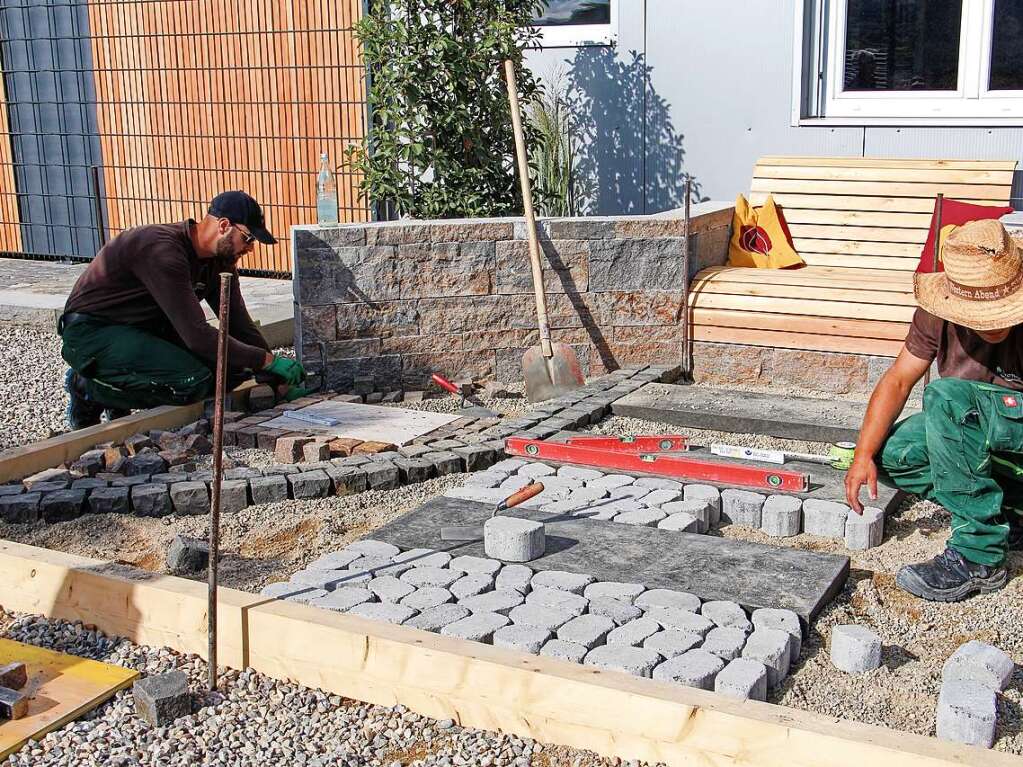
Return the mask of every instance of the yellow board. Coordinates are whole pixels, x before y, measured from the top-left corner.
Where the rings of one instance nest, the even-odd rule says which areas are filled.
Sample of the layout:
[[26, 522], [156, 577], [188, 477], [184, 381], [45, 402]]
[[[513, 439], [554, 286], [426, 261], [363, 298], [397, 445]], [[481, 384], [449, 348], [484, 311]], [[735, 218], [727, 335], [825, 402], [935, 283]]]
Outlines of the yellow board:
[[139, 674], [133, 670], [69, 655], [6, 639], [0, 639], [0, 666], [19, 661], [27, 665], [28, 681], [22, 692], [30, 696], [27, 716], [21, 719], [0, 722], [0, 761], [18, 750], [30, 739], [36, 740], [112, 697], [115, 693], [132, 683]]

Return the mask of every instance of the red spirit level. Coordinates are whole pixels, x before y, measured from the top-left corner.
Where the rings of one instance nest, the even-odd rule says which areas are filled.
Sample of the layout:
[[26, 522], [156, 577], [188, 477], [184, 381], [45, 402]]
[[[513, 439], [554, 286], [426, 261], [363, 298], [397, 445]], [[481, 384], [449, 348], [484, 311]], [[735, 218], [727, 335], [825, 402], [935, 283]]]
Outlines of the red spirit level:
[[544, 460], [661, 476], [676, 479], [700, 480], [722, 484], [761, 489], [806, 492], [809, 487], [809, 475], [804, 473], [710, 461], [649, 452], [637, 447], [635, 440], [644, 440], [637, 444], [646, 445], [645, 440], [657, 440], [656, 450], [663, 444], [673, 445], [676, 452], [688, 449], [686, 437], [661, 436], [626, 438], [629, 442], [616, 438], [590, 437], [572, 438], [566, 444], [511, 437], [506, 440], [506, 450], [508, 454]]
[[620, 437], [611, 436], [585, 437], [573, 437], [566, 440], [567, 444], [575, 446], [592, 448], [623, 453], [672, 452], [689, 450], [688, 437], [680, 435], [645, 435]]

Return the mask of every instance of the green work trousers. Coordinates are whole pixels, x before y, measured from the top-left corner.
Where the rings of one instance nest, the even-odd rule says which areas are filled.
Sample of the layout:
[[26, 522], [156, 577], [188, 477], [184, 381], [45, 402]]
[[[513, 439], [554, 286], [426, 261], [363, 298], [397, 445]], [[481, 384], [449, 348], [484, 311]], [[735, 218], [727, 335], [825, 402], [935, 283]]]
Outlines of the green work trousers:
[[182, 405], [199, 401], [211, 395], [215, 385], [215, 374], [205, 363], [179, 344], [169, 339], [135, 326], [110, 324], [92, 319], [73, 323], [62, 330], [62, 356], [69, 366], [86, 379], [88, 397], [107, 407], [124, 410], [149, 408], [160, 405]]
[[956, 379], [938, 379], [925, 388], [923, 412], [904, 419], [894, 426], [880, 452], [879, 461], [882, 478], [899, 488], [940, 504], [950, 511], [952, 518], [949, 545], [969, 561], [990, 566], [1002, 565], [1006, 557], [1010, 518], [1023, 513], [1023, 393], [990, 384]]

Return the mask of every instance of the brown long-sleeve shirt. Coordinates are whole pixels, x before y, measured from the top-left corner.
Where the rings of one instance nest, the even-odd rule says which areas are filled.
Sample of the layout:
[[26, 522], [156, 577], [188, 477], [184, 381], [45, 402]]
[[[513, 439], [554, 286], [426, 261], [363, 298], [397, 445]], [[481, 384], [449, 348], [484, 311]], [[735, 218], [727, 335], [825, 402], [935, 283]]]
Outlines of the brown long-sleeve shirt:
[[226, 270], [235, 273], [231, 288], [228, 360], [231, 371], [262, 369], [269, 346], [250, 317], [244, 304], [235, 268], [217, 259], [199, 259], [189, 235], [193, 220], [178, 223], [144, 226], [124, 231], [104, 246], [76, 282], [66, 303], [64, 311], [86, 314], [115, 323], [148, 327], [159, 333], [172, 330], [192, 353], [214, 367], [217, 353], [217, 332], [207, 321], [199, 301], [205, 300], [215, 313], [219, 310], [219, 273]]

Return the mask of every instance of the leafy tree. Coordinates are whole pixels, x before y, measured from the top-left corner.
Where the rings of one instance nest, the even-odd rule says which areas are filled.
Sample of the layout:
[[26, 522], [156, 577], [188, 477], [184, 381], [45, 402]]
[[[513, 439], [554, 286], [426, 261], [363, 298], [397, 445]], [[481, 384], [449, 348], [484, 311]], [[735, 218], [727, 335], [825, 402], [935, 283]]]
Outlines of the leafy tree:
[[[514, 144], [502, 62], [509, 57], [516, 63], [519, 93], [522, 103], [530, 103], [541, 89], [534, 76], [521, 66], [523, 49], [535, 42], [536, 34], [530, 23], [545, 3], [541, 0], [377, 0], [355, 28], [370, 73], [368, 100], [372, 119], [365, 144], [349, 151], [349, 162], [364, 175], [359, 190], [384, 215], [422, 218], [503, 216], [522, 214], [514, 168]], [[527, 144], [534, 129], [527, 125]]]

